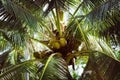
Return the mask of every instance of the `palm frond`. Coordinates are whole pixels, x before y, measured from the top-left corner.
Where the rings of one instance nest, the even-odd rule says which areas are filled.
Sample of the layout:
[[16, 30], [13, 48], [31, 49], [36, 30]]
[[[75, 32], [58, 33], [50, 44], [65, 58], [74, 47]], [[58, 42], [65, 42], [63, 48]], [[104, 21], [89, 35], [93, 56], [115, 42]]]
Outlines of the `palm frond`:
[[[101, 0], [97, 2], [97, 1], [88, 0], [84, 0], [82, 3], [79, 11], [83, 12], [82, 15], [85, 15], [83, 16], [82, 16], [85, 24], [89, 24], [88, 25], [92, 30], [90, 31], [96, 30], [94, 31], [98, 31], [98, 32], [107, 28], [110, 27], [110, 26], [115, 24], [115, 20], [119, 18], [119, 3], [120, 1], [118, 0], [113, 1], [109, 0]], [[79, 15], [81, 16], [81, 14]]]
[[38, 80], [73, 80], [68, 70], [68, 68], [66, 62], [64, 61], [65, 60], [60, 57], [56, 56], [56, 54], [52, 54], [47, 60], [46, 62], [45, 60], [45, 64], [41, 73], [40, 72], [41, 76], [40, 74], [40, 79]]
[[[46, 2], [42, 3], [42, 1], [45, 1], [43, 0], [28, 0], [30, 1], [26, 0], [14, 0], [14, 1], [19, 3], [23, 5], [28, 9], [31, 11], [36, 11], [40, 9], [42, 10], [41, 7], [41, 3], [42, 5]], [[46, 1], [48, 0], [45, 0]]]
[[0, 21], [0, 27], [1, 25], [0, 29], [10, 31], [14, 30], [17, 31], [24, 31], [24, 27], [22, 26], [22, 22], [15, 16], [7, 12], [3, 5], [2, 4], [1, 2], [2, 7], [1, 5], [0, 8], [0, 18], [1, 16]]
[[[52, 1], [47, 0], [43, 0], [39, 2], [40, 4], [44, 6], [47, 4], [48, 5], [45, 11], [45, 16], [47, 14], [55, 8], [57, 8], [68, 9], [70, 5], [72, 5], [76, 2], [72, 0], [59, 0], [61, 1], [57, 0], [50, 0]], [[57, 3], [58, 6], [56, 6]], [[41, 4], [41, 3], [42, 3], [43, 4]]]
[[[45, 15], [47, 14], [55, 8], [57, 8], [68, 9], [70, 5], [73, 5], [77, 2], [73, 0], [60, 0], [62, 1], [54, 0], [34, 0], [36, 1], [32, 0], [27, 1], [25, 0], [19, 0], [21, 1], [17, 0], [19, 1], [15, 1], [21, 3], [28, 9], [35, 12], [39, 10], [45, 13], [42, 14]], [[57, 2], [58, 6], [56, 7], [55, 5]], [[42, 9], [46, 8], [45, 9], [45, 10]]]
[[[119, 3], [120, 1], [118, 0], [110, 1], [112, 0], [101, 0], [97, 1], [89, 0], [84, 0], [83, 3], [84, 9], [82, 10], [87, 9], [88, 9], [88, 13], [86, 18], [91, 19], [89, 20], [93, 22], [93, 20], [101, 20], [99, 21], [105, 20], [111, 16], [115, 16], [111, 14], [114, 14], [116, 11], [117, 9], [119, 12]], [[116, 15], [117, 17], [117, 14]]]
[[11, 47], [11, 46], [8, 41], [6, 41], [2, 35], [2, 33], [0, 33], [0, 37], [1, 35], [0, 40], [0, 51], [2, 51], [10, 47]]
[[79, 9], [78, 13], [79, 12], [82, 12], [82, 14], [77, 14], [80, 15], [80, 18], [83, 17], [84, 23], [87, 24], [88, 24], [88, 26], [94, 30], [99, 32], [100, 31], [105, 29], [111, 26], [112, 25], [114, 25], [119, 18], [119, 10], [120, 12], [119, 7], [119, 3], [120, 1], [118, 0], [110, 1], [112, 0], [100, 0], [98, 1], [94, 0], [96, 1], [90, 0], [82, 0], [84, 1], [80, 4]]
[[[37, 26], [37, 22], [35, 18], [25, 9], [24, 10], [23, 6], [20, 6], [20, 4], [13, 2], [15, 1], [7, 0], [3, 0], [0, 2], [1, 4], [0, 9], [0, 13], [1, 19], [0, 17], [0, 22], [1, 28], [0, 26], [0, 31], [2, 38], [2, 39], [6, 39], [4, 40], [2, 40], [6, 43], [5, 44], [7, 43], [8, 44], [12, 44], [12, 46], [16, 47], [18, 46], [25, 45], [25, 42], [28, 35], [26, 35], [28, 31], [28, 29], [29, 25], [32, 29], [32, 30], [36, 28]], [[5, 42], [5, 40], [6, 40], [8, 42]], [[28, 26], [25, 25], [27, 24]], [[3, 47], [5, 47], [4, 45]]]
[[[23, 62], [19, 64], [10, 66], [7, 67], [2, 69], [1, 71], [0, 78], [2, 80], [10, 80], [10, 79], [14, 80], [18, 79], [21, 80], [22, 76], [19, 76], [24, 74], [22, 73], [28, 73], [29, 75], [27, 76], [33, 76], [34, 79], [32, 80], [35, 80], [37, 77], [37, 73], [36, 75], [32, 75], [35, 74], [37, 70], [37, 68], [35, 67], [36, 66], [32, 64], [37, 60], [30, 60]], [[34, 74], [32, 74], [32, 73], [33, 73]], [[25, 77], [24, 76], [24, 78], [25, 78]]]
[[0, 56], [0, 68], [1, 70], [4, 66], [4, 62], [5, 63], [7, 59], [9, 54], [12, 50], [13, 49], [9, 49], [4, 51], [3, 51], [1, 55]]
[[110, 40], [111, 40], [115, 43], [119, 43], [119, 33], [118, 31], [119, 27], [115, 27], [118, 25], [120, 16], [119, 11], [120, 13], [119, 4], [120, 1], [118, 0], [110, 1], [112, 0], [98, 0], [100, 1], [94, 0], [83, 0], [83, 1], [79, 10], [80, 11], [82, 11], [84, 16], [82, 16], [81, 15], [82, 14], [78, 14], [80, 15], [80, 19], [83, 17], [82, 21], [80, 22], [82, 23], [83, 20], [84, 25], [82, 26], [88, 28], [88, 31], [94, 35], [98, 36], [99, 34], [106, 39], [111, 42]]
[[104, 30], [100, 31], [100, 37], [101, 35], [104, 39], [104, 37], [108, 37], [109, 36], [108, 40], [107, 38], [108, 42], [110, 38], [110, 41], [111, 39], [110, 43], [115, 46], [116, 46], [120, 45], [120, 34], [119, 29], [120, 31], [119, 23], [120, 22], [116, 20], [116, 21], [115, 25], [110, 26], [109, 28]]
[[89, 58], [89, 60], [86, 67], [85, 68], [85, 69], [82, 75], [82, 79], [86, 79], [97, 80], [118, 80], [120, 75], [120, 71], [119, 67], [120, 63], [107, 56], [103, 54], [96, 54], [95, 52], [94, 56], [97, 56], [93, 58], [95, 59], [90, 60]]
[[106, 42], [105, 41], [100, 39], [96, 37], [89, 36], [88, 39], [89, 37], [89, 41], [91, 50], [94, 50], [100, 53], [102, 53], [114, 59], [115, 60], [119, 61], [118, 57], [116, 56], [113, 50], [110, 45], [106, 44], [108, 43]]
[[[7, 41], [5, 42], [6, 46], [11, 47], [7, 45], [10, 45], [15, 48], [16, 46], [16, 48], [21, 46], [25, 46], [26, 43], [25, 42], [27, 39], [27, 37], [26, 33], [22, 32], [24, 33], [21, 33], [17, 31], [6, 31], [0, 30], [0, 31], [2, 34], [1, 35], [3, 39], [3, 41]], [[5, 47], [5, 46], [4, 45], [4, 47]]]
[[33, 14], [32, 16], [29, 11], [22, 6], [18, 4], [13, 1], [9, 0], [2, 0], [2, 5], [3, 5], [2, 9], [3, 7], [6, 11], [6, 14], [9, 14], [16, 17], [17, 18], [21, 20], [21, 22], [24, 22], [32, 28], [35, 29], [37, 26], [37, 21], [34, 16], [33, 18]]

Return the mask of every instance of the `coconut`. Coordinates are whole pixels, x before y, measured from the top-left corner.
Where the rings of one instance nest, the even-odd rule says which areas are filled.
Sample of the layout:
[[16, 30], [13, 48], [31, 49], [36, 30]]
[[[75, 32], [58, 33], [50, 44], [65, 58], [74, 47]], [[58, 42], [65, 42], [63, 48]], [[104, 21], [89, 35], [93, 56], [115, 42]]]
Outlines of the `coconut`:
[[65, 38], [60, 38], [59, 42], [61, 47], [63, 47], [67, 45], [67, 42]]
[[53, 48], [55, 49], [59, 49], [60, 47], [60, 46], [59, 42], [55, 41], [56, 42], [52, 43]]

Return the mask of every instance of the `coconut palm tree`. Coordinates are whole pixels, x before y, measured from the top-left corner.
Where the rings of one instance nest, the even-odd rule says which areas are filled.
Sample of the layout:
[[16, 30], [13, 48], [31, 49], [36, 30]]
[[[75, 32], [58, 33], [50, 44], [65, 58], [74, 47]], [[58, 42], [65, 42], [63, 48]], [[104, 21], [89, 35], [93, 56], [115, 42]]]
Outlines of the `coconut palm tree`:
[[[119, 66], [119, 56], [119, 52], [111, 48], [114, 46], [119, 46], [119, 23], [119, 0], [90, 0], [28, 0], [0, 0], [0, 14], [1, 18], [0, 20], [1, 26], [0, 28], [1, 50], [4, 50], [10, 48], [11, 51], [6, 52], [14, 57], [9, 56], [8, 61], [4, 60], [1, 65], [1, 72], [0, 79], [11, 80], [9, 79], [17, 80], [15, 79], [22, 80], [73, 80], [69, 72], [68, 67], [70, 64], [75, 70], [75, 60], [79, 59], [80, 56], [87, 56], [89, 57], [87, 65], [84, 72], [82, 76], [82, 80], [86, 79], [90, 80], [93, 79], [95, 80], [120, 79], [116, 77], [119, 76], [119, 71], [116, 71], [111, 79], [108, 73], [113, 73], [112, 69], [115, 67], [109, 67], [103, 68], [104, 66], [98, 66], [101, 64], [105, 65], [108, 60], [112, 62], [105, 66], [108, 66], [113, 63], [117, 66]], [[91, 70], [90, 77], [85, 75], [89, 69]], [[101, 75], [105, 70], [103, 69], [107, 69], [105, 76]], [[8, 57], [8, 54], [4, 57], [0, 57], [4, 59]], [[39, 42], [42, 47], [38, 47]], [[91, 79], [91, 75], [95, 76], [95, 79], [93, 76]], [[37, 46], [40, 51], [37, 51]], [[11, 59], [13, 60], [11, 64]], [[102, 59], [106, 59], [105, 61]], [[106, 57], [109, 56], [110, 58]]]

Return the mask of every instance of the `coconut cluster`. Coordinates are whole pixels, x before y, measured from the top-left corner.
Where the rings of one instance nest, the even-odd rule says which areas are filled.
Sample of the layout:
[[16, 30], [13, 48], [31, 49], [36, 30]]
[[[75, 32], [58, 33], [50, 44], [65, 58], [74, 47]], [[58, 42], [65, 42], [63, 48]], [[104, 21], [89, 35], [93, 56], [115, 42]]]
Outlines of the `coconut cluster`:
[[67, 40], [64, 38], [59, 38], [61, 39], [56, 40], [58, 39], [51, 39], [49, 42], [50, 47], [54, 49], [60, 49], [61, 47], [65, 47], [67, 44]]

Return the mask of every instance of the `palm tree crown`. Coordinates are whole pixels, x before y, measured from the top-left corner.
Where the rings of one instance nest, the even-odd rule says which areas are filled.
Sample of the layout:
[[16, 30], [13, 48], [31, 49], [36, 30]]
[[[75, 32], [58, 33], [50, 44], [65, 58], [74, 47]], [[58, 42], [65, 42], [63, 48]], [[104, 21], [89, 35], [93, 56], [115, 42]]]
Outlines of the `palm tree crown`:
[[[0, 0], [0, 50], [4, 53], [0, 57], [1, 62], [0, 65], [1, 74], [0, 75], [0, 79], [5, 80], [44, 80], [74, 80], [75, 75], [70, 75], [68, 66], [72, 65], [73, 70], [76, 70], [77, 60], [82, 60], [81, 57], [87, 57], [83, 61], [85, 62], [86, 66], [81, 77], [81, 80], [87, 79], [96, 80], [115, 80], [119, 79], [119, 72], [120, 52], [119, 50], [120, 38], [119, 26], [120, 6], [119, 7], [120, 0]], [[118, 71], [115, 69], [113, 68], [118, 68]], [[114, 46], [119, 49], [113, 48]], [[116, 74], [117, 75], [113, 75], [113, 73]], [[78, 79], [80, 80], [80, 75]]]

